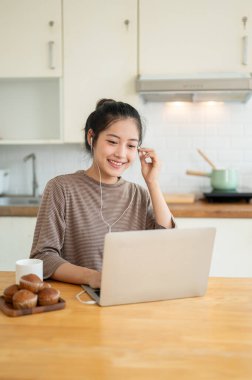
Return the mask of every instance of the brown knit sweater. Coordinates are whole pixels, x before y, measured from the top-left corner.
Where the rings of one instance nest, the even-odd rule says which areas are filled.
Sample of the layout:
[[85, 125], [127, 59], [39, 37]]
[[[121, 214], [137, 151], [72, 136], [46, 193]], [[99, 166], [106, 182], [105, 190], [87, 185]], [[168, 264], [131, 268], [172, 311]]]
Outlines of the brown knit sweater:
[[[42, 259], [44, 263], [44, 278], [49, 278], [61, 264], [66, 262], [100, 271], [102, 267], [104, 236], [108, 231], [108, 227], [102, 220], [100, 212], [100, 187], [98, 182], [86, 175], [85, 171], [79, 171], [75, 173], [58, 176], [48, 182], [44, 192], [38, 215], [30, 257]], [[148, 192], [143, 187], [126, 181], [121, 178], [116, 184], [102, 184], [103, 200], [103, 217], [110, 224], [117, 220], [129, 204], [134, 193], [132, 202], [129, 208], [122, 217], [112, 228], [112, 232], [118, 231], [139, 230], [162, 228], [155, 221]]]

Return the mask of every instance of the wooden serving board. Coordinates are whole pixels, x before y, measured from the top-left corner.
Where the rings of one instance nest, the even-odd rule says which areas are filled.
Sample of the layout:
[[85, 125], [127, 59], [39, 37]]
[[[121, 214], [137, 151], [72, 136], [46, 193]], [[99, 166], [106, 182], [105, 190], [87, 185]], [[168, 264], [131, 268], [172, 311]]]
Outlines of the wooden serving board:
[[5, 302], [4, 297], [0, 295], [0, 310], [2, 310], [4, 314], [11, 317], [15, 317], [20, 316], [33, 314], [58, 310], [65, 308], [65, 301], [61, 298], [60, 298], [58, 303], [53, 305], [43, 306], [38, 306], [33, 308], [21, 309], [14, 309], [12, 305]]
[[194, 203], [195, 199], [195, 194], [191, 193], [163, 193], [165, 200], [168, 204], [175, 203]]

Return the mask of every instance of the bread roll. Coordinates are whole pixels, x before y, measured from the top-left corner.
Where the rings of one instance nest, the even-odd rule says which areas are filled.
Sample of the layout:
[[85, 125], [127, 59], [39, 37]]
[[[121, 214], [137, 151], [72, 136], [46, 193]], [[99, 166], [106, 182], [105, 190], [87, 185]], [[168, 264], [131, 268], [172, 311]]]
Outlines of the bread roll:
[[6, 303], [12, 303], [12, 299], [14, 294], [19, 290], [19, 286], [15, 284], [14, 284], [10, 286], [6, 288], [5, 288], [3, 293], [4, 299]]
[[38, 295], [33, 293], [30, 291], [26, 289], [21, 289], [14, 294], [13, 299], [12, 297], [13, 307], [16, 309], [23, 309], [35, 307], [37, 304]]
[[20, 288], [22, 289], [26, 289], [34, 293], [38, 293], [43, 287], [43, 282], [37, 275], [33, 274], [26, 274], [28, 275], [23, 275], [20, 279]]
[[38, 294], [38, 304], [41, 306], [52, 305], [58, 303], [60, 295], [60, 293], [57, 289], [51, 288], [43, 288]]
[[43, 285], [41, 290], [45, 288], [51, 288], [51, 284], [50, 284], [47, 282], [43, 282]]

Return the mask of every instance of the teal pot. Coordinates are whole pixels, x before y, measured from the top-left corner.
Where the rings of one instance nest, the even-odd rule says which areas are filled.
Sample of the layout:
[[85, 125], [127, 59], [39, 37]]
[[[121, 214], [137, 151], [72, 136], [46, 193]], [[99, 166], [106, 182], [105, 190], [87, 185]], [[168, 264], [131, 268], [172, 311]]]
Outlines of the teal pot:
[[237, 171], [233, 169], [213, 169], [211, 173], [210, 173], [195, 171], [188, 170], [185, 174], [197, 176], [202, 176], [210, 178], [211, 185], [214, 190], [236, 190], [238, 183], [238, 178]]

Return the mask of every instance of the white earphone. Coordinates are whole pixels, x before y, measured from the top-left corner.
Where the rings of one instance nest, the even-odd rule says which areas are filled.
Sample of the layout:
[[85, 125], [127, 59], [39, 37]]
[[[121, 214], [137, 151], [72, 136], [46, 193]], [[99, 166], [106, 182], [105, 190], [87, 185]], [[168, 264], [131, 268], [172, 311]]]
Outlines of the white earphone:
[[93, 154], [93, 138], [91, 135], [90, 140], [90, 146], [91, 154]]
[[[123, 216], [129, 208], [130, 207], [136, 192], [136, 186], [135, 186], [133, 195], [127, 207], [119, 217], [119, 218], [115, 220], [112, 224], [108, 223], [104, 218], [103, 213], [103, 194], [102, 185], [101, 172], [98, 164], [95, 159], [95, 155], [94, 157], [94, 162], [96, 165], [98, 169], [99, 175], [100, 195], [100, 215], [103, 222], [108, 226], [109, 230], [108, 232], [111, 232], [112, 228], [112, 226], [118, 222]], [[93, 136], [90, 136], [90, 143], [91, 153], [93, 153]], [[81, 302], [82, 302], [78, 297], [81, 293], [76, 296], [79, 300]], [[86, 301], [83, 303], [87, 303], [86, 302], [90, 303], [90, 301]]]

